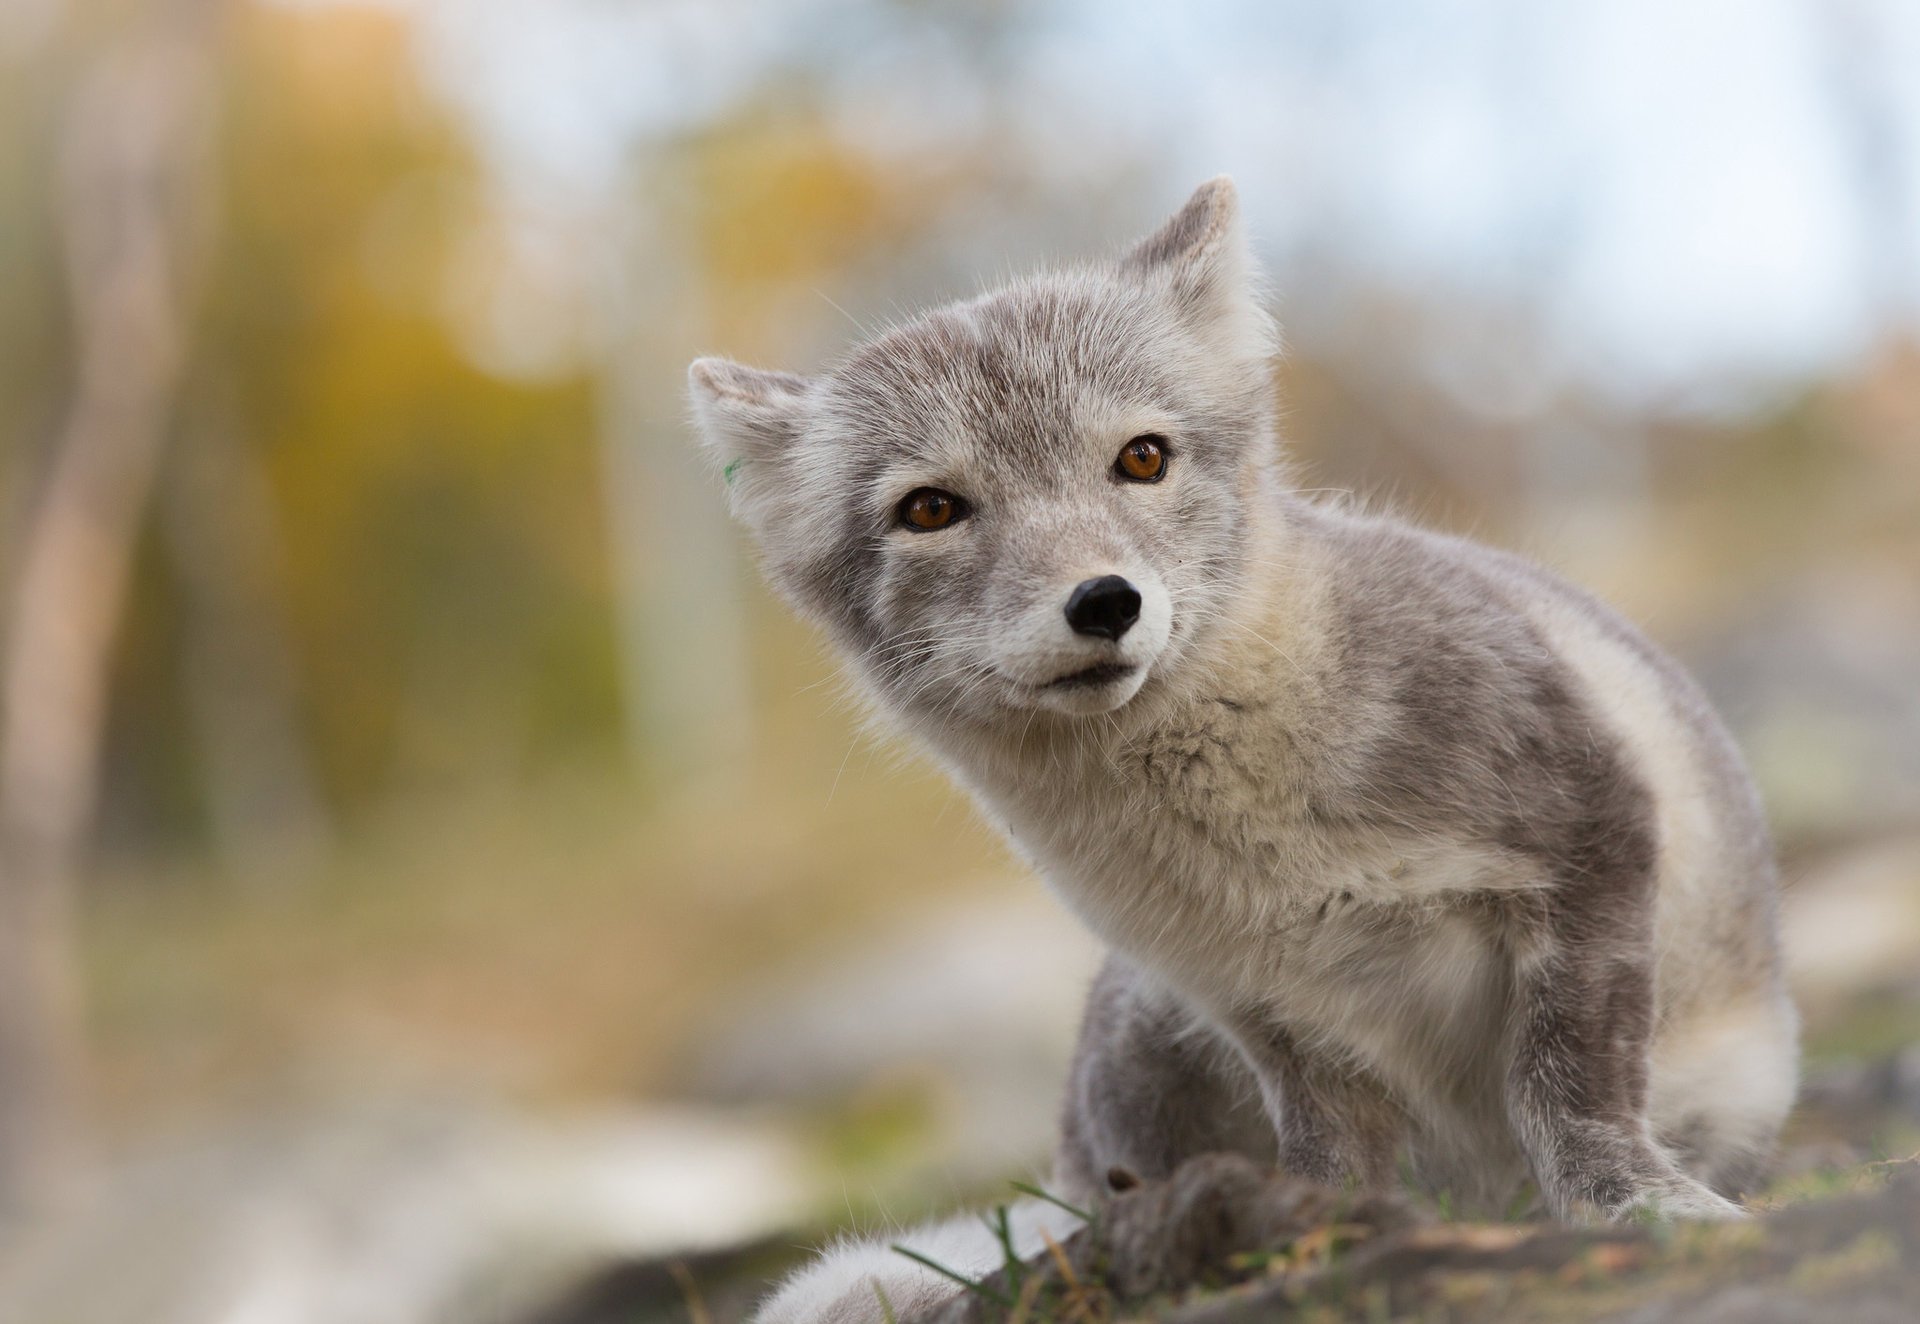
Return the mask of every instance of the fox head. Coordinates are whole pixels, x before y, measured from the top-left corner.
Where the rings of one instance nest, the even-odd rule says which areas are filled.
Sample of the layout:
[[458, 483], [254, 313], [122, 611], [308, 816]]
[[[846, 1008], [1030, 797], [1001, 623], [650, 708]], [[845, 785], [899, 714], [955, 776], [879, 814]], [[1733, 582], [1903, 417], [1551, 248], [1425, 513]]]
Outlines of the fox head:
[[886, 332], [820, 375], [804, 377], [703, 357], [690, 366], [692, 405], [707, 447], [726, 473], [733, 510], [752, 532], [775, 590], [824, 628], [883, 705], [911, 721], [976, 725], [1111, 712], [1171, 678], [1222, 617], [1246, 574], [1247, 530], [1270, 490], [1275, 461], [1269, 361], [1277, 348], [1274, 327], [1262, 308], [1231, 181], [1206, 183], [1168, 223], [1116, 260], [1035, 277], [929, 313]]

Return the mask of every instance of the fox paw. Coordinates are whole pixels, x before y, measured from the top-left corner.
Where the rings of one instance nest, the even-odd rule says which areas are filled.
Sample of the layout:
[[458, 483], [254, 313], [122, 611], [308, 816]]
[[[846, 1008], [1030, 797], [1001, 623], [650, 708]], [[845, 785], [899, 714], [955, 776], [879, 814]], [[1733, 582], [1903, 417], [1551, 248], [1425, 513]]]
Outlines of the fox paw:
[[1660, 1222], [1678, 1220], [1728, 1222], [1745, 1220], [1752, 1217], [1742, 1206], [1717, 1194], [1698, 1182], [1683, 1177], [1663, 1181], [1644, 1187], [1629, 1200], [1609, 1211], [1611, 1222], [1653, 1221]]

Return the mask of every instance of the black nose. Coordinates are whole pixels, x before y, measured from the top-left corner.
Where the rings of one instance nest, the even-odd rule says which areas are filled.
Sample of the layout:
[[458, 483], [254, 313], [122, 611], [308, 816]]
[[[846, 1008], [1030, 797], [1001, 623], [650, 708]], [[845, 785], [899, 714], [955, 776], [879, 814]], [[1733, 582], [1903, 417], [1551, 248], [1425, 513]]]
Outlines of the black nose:
[[1065, 607], [1066, 620], [1074, 631], [1118, 641], [1138, 619], [1141, 602], [1140, 593], [1125, 579], [1115, 574], [1081, 582], [1072, 592]]

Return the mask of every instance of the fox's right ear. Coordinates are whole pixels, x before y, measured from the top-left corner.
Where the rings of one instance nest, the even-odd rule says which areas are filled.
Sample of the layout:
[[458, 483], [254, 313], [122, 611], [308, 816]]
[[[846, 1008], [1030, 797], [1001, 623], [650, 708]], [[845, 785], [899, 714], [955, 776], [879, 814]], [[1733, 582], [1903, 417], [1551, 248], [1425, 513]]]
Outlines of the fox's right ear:
[[733, 512], [751, 525], [757, 525], [769, 501], [786, 485], [778, 476], [803, 428], [811, 385], [806, 378], [786, 373], [755, 369], [723, 359], [705, 356], [691, 363], [688, 374], [692, 407], [706, 449], [723, 470]]

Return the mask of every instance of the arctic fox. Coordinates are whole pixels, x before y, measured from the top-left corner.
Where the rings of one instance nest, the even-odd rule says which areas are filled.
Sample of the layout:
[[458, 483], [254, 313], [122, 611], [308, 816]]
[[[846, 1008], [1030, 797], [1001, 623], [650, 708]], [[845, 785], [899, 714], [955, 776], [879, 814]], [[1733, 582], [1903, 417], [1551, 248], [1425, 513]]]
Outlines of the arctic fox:
[[[1531, 1176], [1551, 1214], [1566, 1219], [1739, 1216], [1734, 1198], [1767, 1156], [1797, 1088], [1797, 1022], [1777, 957], [1775, 869], [1762, 812], [1739, 754], [1699, 690], [1674, 662], [1598, 601], [1519, 557], [1290, 492], [1278, 448], [1269, 361], [1277, 351], [1229, 179], [1206, 183], [1168, 224], [1117, 259], [1034, 277], [900, 324], [814, 378], [701, 359], [690, 370], [695, 416], [774, 587], [838, 646], [861, 689], [959, 781], [1112, 953], [1092, 992], [1067, 1092], [1053, 1182], [1067, 1201], [1100, 1202], [1112, 1169], [1154, 1178], [1203, 1150], [1240, 1150], [1328, 1184], [1393, 1184], [1403, 1155], [1420, 1182], [1468, 1207], [1499, 1207]], [[774, 1297], [763, 1319], [879, 1318], [873, 1277], [896, 1304], [937, 1298], [937, 1281], [906, 1260], [852, 1245]], [[986, 1268], [988, 1248], [947, 1227], [933, 1233], [960, 1263]]]

